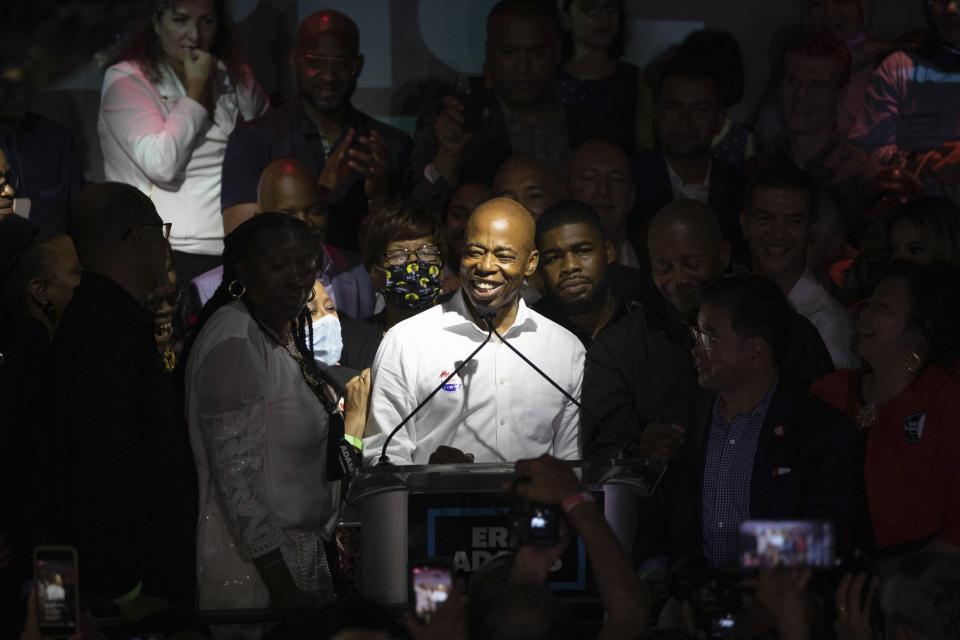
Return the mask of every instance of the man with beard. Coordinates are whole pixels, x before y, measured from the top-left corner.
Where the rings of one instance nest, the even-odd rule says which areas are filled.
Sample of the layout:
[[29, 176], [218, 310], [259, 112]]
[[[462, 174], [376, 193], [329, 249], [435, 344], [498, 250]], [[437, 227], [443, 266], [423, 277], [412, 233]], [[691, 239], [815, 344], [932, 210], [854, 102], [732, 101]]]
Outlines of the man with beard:
[[356, 24], [345, 15], [329, 9], [308, 15], [300, 25], [296, 48], [290, 53], [290, 63], [297, 77], [298, 96], [282, 107], [259, 118], [240, 125], [231, 133], [224, 161], [221, 203], [226, 233], [257, 212], [254, 186], [263, 169], [275, 158], [292, 157], [304, 163], [320, 176], [320, 183], [329, 201], [328, 239], [335, 246], [355, 251], [359, 250], [358, 232], [360, 221], [370, 205], [380, 206], [402, 190], [401, 174], [406, 166], [412, 144], [408, 135], [355, 109], [350, 102], [365, 59], [359, 52], [359, 33]]
[[[655, 422], [666, 404], [691, 396], [698, 389], [691, 349], [693, 343], [689, 328], [695, 323], [700, 304], [699, 291], [701, 287], [721, 280], [730, 260], [730, 244], [724, 240], [717, 217], [708, 206], [693, 200], [679, 200], [665, 206], [650, 222], [648, 246], [654, 289], [642, 298], [639, 311], [609, 327], [598, 336], [589, 349], [585, 369], [583, 403], [588, 415], [598, 417], [598, 422], [583, 422], [584, 450], [587, 456], [604, 458], [624, 453], [629, 456], [648, 454], [669, 459], [681, 441], [682, 431]], [[815, 328], [803, 317], [795, 313], [788, 316], [792, 338], [782, 356], [780, 374], [785, 384], [807, 388], [812, 381], [832, 371], [830, 357]]]
[[569, 200], [559, 202], [547, 209], [537, 222], [536, 242], [540, 255], [539, 270], [546, 288], [546, 294], [533, 308], [575, 334], [587, 349], [601, 331], [629, 313], [628, 300], [623, 298], [613, 290], [608, 278], [608, 268], [614, 257], [614, 246], [606, 237], [601, 220], [589, 205], [576, 201]]
[[[325, 244], [328, 226], [328, 208], [315, 174], [304, 162], [291, 158], [278, 158], [265, 167], [257, 185], [256, 212], [272, 211], [290, 214], [307, 223], [321, 253], [321, 267], [316, 279], [331, 299], [338, 312], [356, 318], [368, 316], [374, 311], [374, 287], [358, 254]], [[222, 281], [223, 269], [221, 265], [191, 280], [191, 287], [201, 307], [213, 294]]]
[[579, 408], [529, 367], [527, 363], [494, 336], [456, 376], [449, 377], [459, 364], [488, 338], [488, 327], [476, 308], [489, 307], [495, 314], [491, 322], [501, 336], [551, 377], [573, 398], [579, 398], [582, 380], [584, 349], [570, 332], [527, 307], [519, 295], [523, 279], [536, 271], [538, 261], [533, 217], [523, 206], [508, 198], [494, 198], [475, 209], [468, 222], [464, 255], [460, 266], [461, 288], [451, 298], [397, 324], [385, 335], [374, 360], [369, 418], [363, 448], [366, 461], [376, 462], [388, 434], [444, 381], [443, 387], [392, 439], [386, 451], [394, 463], [407, 464], [517, 461], [546, 453], [562, 459], [579, 459]]

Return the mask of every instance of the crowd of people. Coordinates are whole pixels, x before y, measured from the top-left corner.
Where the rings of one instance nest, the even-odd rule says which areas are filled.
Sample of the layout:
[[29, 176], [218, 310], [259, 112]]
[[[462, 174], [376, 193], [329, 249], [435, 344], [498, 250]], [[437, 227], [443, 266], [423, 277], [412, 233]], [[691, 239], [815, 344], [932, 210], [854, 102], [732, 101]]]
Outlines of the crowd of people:
[[[351, 100], [364, 66], [362, 33], [351, 19], [335, 10], [318, 10], [301, 21], [289, 58], [297, 95], [271, 106], [245, 61], [224, 0], [164, 0], [113, 49], [97, 120], [106, 182], [86, 186], [69, 130], [33, 112], [8, 78], [0, 97], [0, 449], [4, 501], [0, 526], [0, 636], [40, 638], [31, 552], [36, 544], [67, 544], [79, 550], [82, 638], [161, 632], [169, 637], [468, 638], [575, 638], [565, 609], [545, 585], [566, 544], [580, 536], [603, 612], [583, 633], [601, 638], [957, 639], [960, 628], [960, 0], [922, 0], [928, 28], [890, 43], [868, 38], [869, 1], [807, 0], [804, 28], [784, 43], [763, 98], [749, 122], [735, 122], [728, 111], [744, 98], [743, 60], [734, 37], [711, 29], [692, 34], [649, 70], [623, 62], [626, 8], [623, 0], [501, 0], [487, 16], [483, 83], [428, 82], [413, 137], [358, 110]], [[563, 512], [560, 540], [551, 546], [520, 545], [459, 582], [427, 624], [357, 596], [358, 585], [343, 571], [350, 533], [339, 527], [350, 479], [385, 461], [395, 465], [515, 463], [510, 491]], [[829, 522], [837, 566], [774, 568], [742, 576], [738, 534], [747, 520]], [[569, 462], [654, 469], [627, 540], [606, 523], [603, 508]], [[195, 612], [268, 609], [277, 619], [204, 626]], [[91, 618], [120, 617], [122, 626], [97, 630]], [[814, 555], [808, 535], [786, 557]]]

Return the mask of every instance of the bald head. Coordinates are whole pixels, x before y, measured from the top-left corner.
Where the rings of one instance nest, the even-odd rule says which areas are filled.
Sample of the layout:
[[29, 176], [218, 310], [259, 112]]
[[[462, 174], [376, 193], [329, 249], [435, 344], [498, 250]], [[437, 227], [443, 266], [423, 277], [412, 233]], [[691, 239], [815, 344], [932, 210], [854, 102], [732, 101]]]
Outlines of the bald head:
[[515, 316], [521, 286], [525, 277], [529, 277], [536, 271], [538, 255], [534, 245], [535, 222], [529, 211], [514, 200], [498, 197], [481, 204], [471, 215], [467, 224], [464, 253], [461, 263], [461, 284], [465, 294], [473, 305], [489, 305], [498, 310], [498, 325], [509, 327]]
[[309, 15], [301, 22], [298, 32], [297, 48], [302, 51], [309, 50], [315, 47], [317, 39], [321, 36], [336, 36], [353, 48], [354, 52], [358, 51], [359, 43], [359, 31], [357, 26], [348, 16], [333, 10], [321, 10]]
[[651, 264], [652, 277], [659, 292], [669, 302], [688, 320], [694, 320], [699, 306], [699, 288], [720, 279], [730, 260], [730, 245], [723, 238], [718, 218], [708, 206], [693, 200], [678, 200], [667, 205], [657, 212], [650, 224], [647, 241]]
[[322, 198], [316, 176], [307, 164], [292, 158], [280, 158], [270, 163], [262, 172], [258, 186], [258, 211], [275, 211], [289, 214], [307, 223], [322, 242], [325, 235], [327, 224], [327, 207]]
[[567, 181], [567, 190], [570, 197], [591, 205], [601, 218], [607, 235], [616, 242], [622, 240], [626, 233], [627, 218], [634, 206], [636, 195], [632, 172], [629, 160], [622, 150], [612, 143], [602, 140], [589, 140], [573, 150], [568, 166]]
[[510, 198], [519, 202], [537, 219], [544, 210], [561, 199], [563, 194], [562, 177], [558, 169], [537, 158], [525, 155], [517, 155], [510, 158], [499, 168], [492, 182], [492, 191], [494, 195]]

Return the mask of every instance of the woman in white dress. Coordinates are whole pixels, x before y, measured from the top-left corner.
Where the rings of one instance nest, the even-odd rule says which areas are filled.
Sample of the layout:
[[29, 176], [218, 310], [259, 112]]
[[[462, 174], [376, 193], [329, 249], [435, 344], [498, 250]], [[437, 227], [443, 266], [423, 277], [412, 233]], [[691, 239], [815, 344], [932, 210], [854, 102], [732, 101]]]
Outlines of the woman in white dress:
[[223, 247], [223, 232], [220, 204], [221, 169], [228, 137], [239, 120], [249, 120], [265, 113], [269, 103], [247, 66], [238, 61], [238, 50], [224, 0], [160, 0], [152, 16], [121, 50], [104, 76], [98, 122], [106, 179], [133, 185], [151, 197], [163, 221], [173, 223], [170, 239], [179, 281], [184, 282], [218, 265]]
[[347, 441], [360, 442], [369, 387], [366, 371], [346, 384], [346, 422], [318, 371], [310, 349], [310, 311], [306, 308], [313, 291], [318, 255], [307, 225], [291, 215], [267, 212], [252, 217], [226, 237], [223, 283], [201, 313], [184, 350], [186, 411], [200, 488], [199, 523], [197, 535], [199, 603], [201, 609], [315, 606], [334, 597], [331, 569], [338, 563], [334, 537], [340, 502], [340, 479], [358, 459], [357, 452]]

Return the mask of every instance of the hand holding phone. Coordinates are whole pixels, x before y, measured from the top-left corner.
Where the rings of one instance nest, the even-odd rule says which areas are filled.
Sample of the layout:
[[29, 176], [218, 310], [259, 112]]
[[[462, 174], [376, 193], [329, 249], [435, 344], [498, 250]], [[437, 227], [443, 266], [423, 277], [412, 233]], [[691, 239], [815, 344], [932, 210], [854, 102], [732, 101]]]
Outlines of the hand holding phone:
[[434, 613], [441, 604], [447, 600], [453, 590], [453, 580], [451, 563], [445, 559], [431, 558], [421, 561], [411, 562], [409, 572], [410, 577], [408, 602], [412, 605], [415, 616], [424, 624], [429, 623]]
[[36, 617], [39, 633], [44, 637], [70, 637], [77, 633], [79, 613], [77, 554], [75, 547], [36, 547], [34, 553], [34, 565], [36, 608]]

